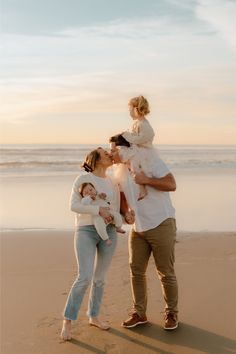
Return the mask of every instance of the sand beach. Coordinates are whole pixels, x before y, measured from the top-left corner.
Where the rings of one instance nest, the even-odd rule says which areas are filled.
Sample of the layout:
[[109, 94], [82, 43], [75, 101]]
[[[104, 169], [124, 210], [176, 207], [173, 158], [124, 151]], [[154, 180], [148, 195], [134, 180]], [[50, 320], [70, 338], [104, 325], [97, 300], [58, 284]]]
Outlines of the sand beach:
[[179, 282], [180, 294], [179, 310], [180, 326], [176, 331], [169, 333], [162, 329], [163, 303], [159, 281], [155, 272], [153, 261], [150, 262], [148, 273], [149, 298], [148, 303], [148, 324], [132, 330], [122, 328], [120, 324], [126, 318], [131, 305], [127, 244], [127, 236], [119, 236], [118, 246], [108, 274], [101, 316], [111, 324], [110, 331], [102, 331], [88, 325], [86, 310], [88, 293], [85, 299], [77, 321], [73, 323], [73, 339], [69, 342], [60, 341], [61, 315], [68, 292], [76, 274], [76, 264], [73, 248], [73, 231], [45, 230], [19, 231], [3, 232], [1, 236], [1, 354], [39, 354], [90, 353], [131, 354], [135, 353], [184, 354], [229, 354], [236, 353], [236, 310], [235, 301], [236, 285], [235, 281], [236, 263], [236, 232], [219, 233], [207, 232], [179, 233], [176, 246], [176, 270]]

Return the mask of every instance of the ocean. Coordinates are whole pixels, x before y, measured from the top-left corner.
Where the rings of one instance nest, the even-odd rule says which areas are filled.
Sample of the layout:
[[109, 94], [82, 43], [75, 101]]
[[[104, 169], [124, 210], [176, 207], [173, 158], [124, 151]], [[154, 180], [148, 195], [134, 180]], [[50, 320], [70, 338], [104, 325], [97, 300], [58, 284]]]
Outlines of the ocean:
[[[33, 176], [52, 175], [65, 175], [78, 173], [80, 170], [80, 166], [86, 154], [98, 146], [90, 144], [91, 145], [7, 145], [1, 146], [0, 163], [0, 176], [24, 176], [29, 175]], [[227, 170], [232, 170], [236, 169], [236, 145], [232, 146], [206, 146], [202, 145], [198, 146], [184, 145], [162, 145], [156, 147], [159, 151], [160, 156], [165, 161], [172, 171], [179, 170], [177, 171], [185, 170], [202, 172], [206, 170], [213, 170], [217, 173]], [[100, 145], [108, 149], [109, 145]]]
[[[74, 217], [69, 208], [69, 200], [72, 184], [77, 175], [83, 173], [80, 166], [86, 154], [98, 145], [2, 145], [0, 153], [0, 226], [2, 230], [23, 229], [73, 229]], [[230, 146], [159, 145], [157, 148], [161, 157], [168, 166], [176, 178], [177, 184], [177, 191], [170, 194], [176, 210], [177, 228], [181, 231], [236, 231], [236, 220], [235, 216], [236, 204], [236, 145]], [[108, 149], [108, 145], [101, 146]]]

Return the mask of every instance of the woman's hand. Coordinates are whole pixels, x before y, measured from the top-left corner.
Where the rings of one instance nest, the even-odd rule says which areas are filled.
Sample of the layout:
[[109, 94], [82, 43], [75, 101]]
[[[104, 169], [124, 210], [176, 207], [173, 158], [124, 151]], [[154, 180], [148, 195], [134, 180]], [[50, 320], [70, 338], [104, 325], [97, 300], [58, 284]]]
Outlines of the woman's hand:
[[99, 214], [103, 219], [106, 224], [108, 224], [113, 221], [113, 215], [111, 215], [110, 210], [110, 208], [108, 207], [100, 207], [99, 210]]
[[107, 196], [106, 193], [101, 193], [98, 195], [100, 199], [105, 200], [106, 200]]
[[135, 212], [133, 210], [129, 210], [131, 211], [126, 212], [124, 217], [127, 224], [133, 224], [135, 221]]

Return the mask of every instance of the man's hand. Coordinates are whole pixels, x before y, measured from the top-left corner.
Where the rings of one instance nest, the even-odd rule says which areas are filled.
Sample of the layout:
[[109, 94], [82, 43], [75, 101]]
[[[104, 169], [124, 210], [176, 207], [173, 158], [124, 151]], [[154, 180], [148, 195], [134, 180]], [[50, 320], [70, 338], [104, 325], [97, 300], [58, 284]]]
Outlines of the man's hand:
[[135, 214], [133, 210], [129, 210], [131, 211], [126, 212], [124, 217], [127, 224], [133, 224], [135, 221]]
[[149, 177], [147, 177], [143, 171], [142, 172], [135, 174], [134, 173], [134, 177], [135, 183], [142, 185], [148, 184], [149, 182]]

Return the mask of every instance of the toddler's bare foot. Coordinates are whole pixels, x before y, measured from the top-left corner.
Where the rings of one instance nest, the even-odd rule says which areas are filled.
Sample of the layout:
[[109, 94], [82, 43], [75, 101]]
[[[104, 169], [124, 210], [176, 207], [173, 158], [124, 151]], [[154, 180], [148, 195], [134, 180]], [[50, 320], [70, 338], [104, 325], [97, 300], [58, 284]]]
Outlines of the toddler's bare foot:
[[147, 194], [147, 190], [145, 186], [144, 185], [140, 185], [140, 190], [139, 194], [138, 201], [144, 199]]
[[71, 334], [71, 320], [65, 319], [64, 318], [63, 323], [61, 334], [61, 338], [65, 341], [68, 341], [72, 339]]
[[116, 227], [116, 231], [119, 233], [125, 234], [127, 232], [124, 230], [120, 227]]
[[106, 239], [106, 243], [109, 247], [112, 243], [112, 242], [109, 238], [107, 241]]

